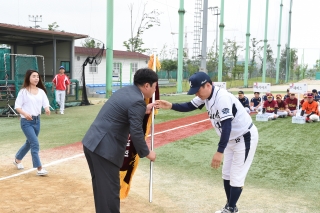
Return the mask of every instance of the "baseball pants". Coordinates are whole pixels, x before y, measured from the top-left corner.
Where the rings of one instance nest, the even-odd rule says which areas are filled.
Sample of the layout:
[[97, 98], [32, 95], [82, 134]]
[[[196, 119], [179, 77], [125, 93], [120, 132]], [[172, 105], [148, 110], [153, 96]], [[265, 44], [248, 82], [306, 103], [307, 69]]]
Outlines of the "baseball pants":
[[56, 100], [57, 102], [60, 106], [60, 112], [64, 112], [65, 104], [65, 98], [66, 92], [63, 90], [56, 90]]
[[245, 179], [253, 160], [257, 146], [258, 142], [259, 134], [258, 136], [258, 131], [255, 125], [253, 124], [249, 131], [242, 136], [233, 140], [230, 140], [224, 152], [224, 156], [222, 172], [222, 178], [225, 180], [230, 180], [230, 185], [234, 187], [240, 187], [244, 186]]

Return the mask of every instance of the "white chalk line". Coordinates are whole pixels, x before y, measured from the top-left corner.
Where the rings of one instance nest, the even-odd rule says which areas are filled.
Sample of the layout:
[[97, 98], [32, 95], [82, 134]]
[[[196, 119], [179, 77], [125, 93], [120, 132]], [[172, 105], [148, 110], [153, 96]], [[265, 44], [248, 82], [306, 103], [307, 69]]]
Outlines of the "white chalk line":
[[[84, 156], [84, 155], [82, 152], [81, 154], [73, 155], [75, 156], [60, 159], [47, 164], [43, 165], [43, 167], [48, 167], [50, 166], [59, 164], [67, 161], [72, 160], [76, 158]], [[184, 125], [170, 129], [155, 133], [154, 135], [162, 134], [168, 132], [172, 131], [186, 127], [194, 125], [208, 120], [210, 119], [204, 119], [206, 120], [202, 120], [185, 125]], [[26, 170], [22, 172], [21, 172], [8, 176], [7, 176], [0, 178], [0, 181], [12, 178], [35, 171], [36, 169], [37, 168], [34, 168]], [[149, 137], [152, 135], [150, 134], [147, 136]]]

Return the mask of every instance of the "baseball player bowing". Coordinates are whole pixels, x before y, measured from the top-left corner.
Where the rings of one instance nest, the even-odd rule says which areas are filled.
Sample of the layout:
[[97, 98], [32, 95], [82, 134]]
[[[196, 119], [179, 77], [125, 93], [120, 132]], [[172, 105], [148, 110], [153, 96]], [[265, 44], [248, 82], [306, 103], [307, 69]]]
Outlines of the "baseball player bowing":
[[245, 179], [254, 157], [258, 141], [258, 132], [256, 127], [252, 122], [251, 118], [237, 98], [232, 94], [221, 88], [213, 86], [210, 78], [205, 72], [197, 72], [191, 76], [189, 80], [190, 84], [190, 89], [187, 95], [197, 95], [190, 102], [184, 103], [173, 103], [163, 100], [157, 101], [156, 107], [164, 109], [170, 109], [182, 112], [186, 112], [206, 107], [210, 120], [217, 133], [220, 137], [218, 148], [212, 159], [211, 166], [214, 168], [219, 168], [223, 157], [223, 162], [222, 175], [227, 202], [225, 206], [215, 213], [229, 213], [238, 212], [236, 204], [241, 194], [244, 185]]

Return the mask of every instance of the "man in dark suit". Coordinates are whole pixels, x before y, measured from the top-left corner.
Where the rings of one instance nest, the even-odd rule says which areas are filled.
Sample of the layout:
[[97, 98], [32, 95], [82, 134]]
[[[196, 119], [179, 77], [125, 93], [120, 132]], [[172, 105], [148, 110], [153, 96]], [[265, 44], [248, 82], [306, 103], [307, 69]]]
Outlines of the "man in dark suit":
[[134, 76], [134, 85], [123, 87], [114, 93], [101, 109], [96, 118], [85, 135], [82, 141], [85, 155], [91, 173], [96, 212], [99, 213], [120, 213], [120, 200], [119, 195], [120, 187], [119, 172], [123, 162], [124, 157], [129, 134], [136, 150], [140, 158], [146, 157], [152, 161], [156, 158], [155, 152], [150, 150], [146, 143], [143, 128], [143, 121], [144, 115], [151, 112], [154, 103], [146, 105], [144, 98], [151, 98], [156, 89], [158, 78], [157, 74], [151, 69], [145, 68], [137, 71]]

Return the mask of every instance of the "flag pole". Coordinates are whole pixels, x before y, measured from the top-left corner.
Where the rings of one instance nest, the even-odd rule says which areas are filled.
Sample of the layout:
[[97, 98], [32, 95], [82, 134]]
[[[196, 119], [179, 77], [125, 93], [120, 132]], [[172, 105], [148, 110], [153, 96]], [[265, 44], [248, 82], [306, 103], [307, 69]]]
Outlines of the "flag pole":
[[[153, 177], [153, 163], [154, 162], [150, 161], [150, 172], [149, 189], [149, 201], [151, 204], [152, 200], [152, 195]], [[155, 111], [154, 110], [154, 106], [152, 109], [152, 115], [151, 113], [152, 118], [151, 129], [151, 147], [150, 147], [153, 152], [154, 146], [154, 115]], [[153, 59], [153, 69], [156, 73], [156, 54], [154, 50]], [[155, 92], [152, 97], [152, 103], [155, 103]]]

